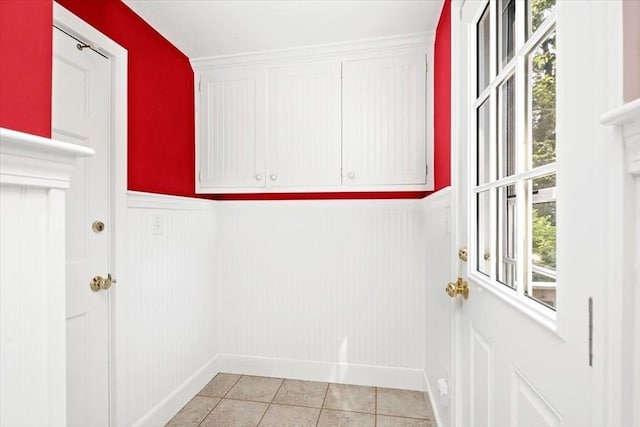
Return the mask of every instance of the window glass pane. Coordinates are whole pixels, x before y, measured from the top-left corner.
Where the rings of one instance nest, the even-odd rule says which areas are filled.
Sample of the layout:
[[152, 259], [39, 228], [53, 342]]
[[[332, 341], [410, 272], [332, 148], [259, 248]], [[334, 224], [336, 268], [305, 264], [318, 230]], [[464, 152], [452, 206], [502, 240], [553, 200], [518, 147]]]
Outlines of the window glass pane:
[[527, 0], [528, 35], [530, 35], [534, 33], [544, 21], [553, 11], [555, 8], [556, 0]]
[[529, 201], [531, 212], [529, 219], [532, 238], [529, 248], [529, 252], [531, 260], [531, 268], [528, 279], [528, 285], [524, 294], [554, 309], [556, 305], [556, 213], [555, 174], [530, 180], [526, 183], [529, 193]]
[[515, 79], [512, 75], [508, 80], [499, 87], [499, 98], [498, 102], [499, 106], [499, 131], [497, 151], [498, 161], [498, 178], [514, 175], [516, 171], [515, 118]]
[[531, 163], [532, 167], [538, 167], [555, 161], [556, 157], [556, 53], [555, 36], [553, 32], [548, 38], [544, 39], [530, 55], [528, 59], [530, 96], [531, 100], [531, 111], [529, 120], [531, 128], [532, 145], [531, 149], [532, 155]]
[[477, 225], [476, 270], [488, 276], [490, 275], [490, 234], [491, 230], [490, 211], [490, 195], [489, 191], [485, 191], [476, 195], [477, 211]]
[[490, 80], [490, 19], [489, 6], [487, 6], [477, 25], [477, 84], [478, 88], [477, 92], [478, 96], [488, 85]]
[[477, 185], [483, 184], [489, 181], [490, 156], [489, 152], [490, 148], [489, 142], [490, 136], [490, 115], [489, 100], [487, 100], [477, 109], [477, 160], [476, 164], [477, 170]]
[[496, 245], [497, 249], [496, 260], [497, 281], [511, 288], [516, 288], [516, 247], [517, 235], [516, 231], [517, 219], [516, 190], [515, 185], [510, 185], [497, 188], [497, 238]]
[[515, 34], [515, 0], [502, 0], [500, 3], [500, 12], [499, 43], [500, 61], [499, 68], [503, 67], [512, 59], [514, 54]]

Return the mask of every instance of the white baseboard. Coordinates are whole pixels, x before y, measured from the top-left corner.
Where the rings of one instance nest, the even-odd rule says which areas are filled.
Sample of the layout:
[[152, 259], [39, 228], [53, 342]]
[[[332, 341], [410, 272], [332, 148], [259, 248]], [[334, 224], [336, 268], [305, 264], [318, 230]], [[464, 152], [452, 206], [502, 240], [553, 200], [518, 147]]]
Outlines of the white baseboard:
[[174, 391], [161, 401], [142, 417], [132, 425], [136, 427], [143, 427], [147, 426], [152, 427], [163, 426], [195, 395], [219, 372], [216, 369], [216, 363], [217, 357], [214, 357], [196, 372]]
[[441, 418], [439, 412], [439, 408], [436, 402], [436, 397], [433, 392], [434, 389], [432, 388], [428, 377], [426, 373], [427, 372], [423, 372], [423, 382], [424, 398], [427, 404], [431, 406], [434, 417], [433, 421], [436, 427], [442, 427]]
[[222, 372], [305, 380], [383, 387], [424, 391], [424, 372], [419, 369], [413, 369], [352, 364], [348, 364], [314, 361], [271, 358], [228, 354], [219, 354], [215, 362], [215, 371]]

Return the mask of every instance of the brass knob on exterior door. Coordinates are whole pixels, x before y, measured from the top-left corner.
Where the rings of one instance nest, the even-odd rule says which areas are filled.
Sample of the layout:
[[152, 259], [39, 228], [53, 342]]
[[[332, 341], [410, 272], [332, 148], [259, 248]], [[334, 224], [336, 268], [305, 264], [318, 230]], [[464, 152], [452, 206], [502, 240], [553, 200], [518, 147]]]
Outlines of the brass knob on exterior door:
[[462, 295], [466, 300], [469, 294], [469, 290], [468, 283], [460, 277], [459, 277], [456, 282], [450, 282], [445, 289], [448, 295], [452, 298], [458, 295]]
[[112, 277], [109, 273], [106, 278], [98, 275], [93, 278], [90, 283], [90, 287], [92, 291], [97, 292], [101, 290], [108, 290], [112, 284], [117, 282]]

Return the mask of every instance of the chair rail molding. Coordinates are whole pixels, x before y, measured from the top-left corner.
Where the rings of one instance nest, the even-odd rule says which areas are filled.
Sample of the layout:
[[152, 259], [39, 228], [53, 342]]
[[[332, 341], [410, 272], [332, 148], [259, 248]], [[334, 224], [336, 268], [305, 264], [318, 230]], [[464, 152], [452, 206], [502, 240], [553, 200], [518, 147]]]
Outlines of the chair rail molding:
[[0, 184], [5, 185], [9, 184], [30, 187], [57, 188], [64, 189], [68, 188], [72, 172], [75, 167], [76, 157], [91, 157], [94, 153], [93, 149], [0, 127]]
[[601, 116], [601, 124], [620, 127], [622, 131], [622, 141], [625, 147], [625, 155], [627, 162], [629, 173], [637, 179], [640, 179], [640, 98], [639, 98], [620, 107], [610, 111]]

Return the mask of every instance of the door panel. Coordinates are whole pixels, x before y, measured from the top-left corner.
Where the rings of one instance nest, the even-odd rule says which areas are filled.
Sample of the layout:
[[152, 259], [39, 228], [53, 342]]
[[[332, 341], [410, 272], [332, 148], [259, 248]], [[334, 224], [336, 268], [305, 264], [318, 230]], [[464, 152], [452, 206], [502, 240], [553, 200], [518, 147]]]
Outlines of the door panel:
[[291, 66], [272, 69], [269, 74], [269, 169], [269, 186], [274, 187], [299, 186], [339, 186], [341, 182], [341, 62], [317, 63]]
[[[110, 97], [110, 61], [89, 48], [78, 49], [78, 41], [54, 27], [52, 135], [56, 139], [89, 147], [95, 150], [95, 157], [78, 160], [66, 198], [66, 242], [67, 264], [66, 270], [67, 364], [67, 418], [69, 426], [93, 426], [108, 425], [109, 421], [109, 295], [108, 291], [93, 292], [88, 284], [95, 275], [107, 276], [110, 269], [110, 239], [112, 227], [110, 212], [110, 132], [109, 119]], [[91, 225], [95, 221], [102, 221], [105, 225], [105, 231], [94, 232]]]
[[426, 184], [426, 61], [424, 53], [414, 53], [392, 57], [345, 61], [343, 74], [343, 158], [345, 179], [344, 184], [351, 186], [376, 185], [389, 183], [400, 184]]
[[[460, 20], [452, 19], [454, 55], [453, 95], [454, 183], [459, 192], [455, 200], [458, 216], [454, 254], [462, 278], [469, 282], [469, 298], [456, 297], [458, 328], [456, 377], [457, 393], [456, 426], [593, 426], [591, 398], [594, 379], [588, 359], [588, 298], [593, 290], [590, 283], [582, 279], [585, 266], [566, 254], [570, 246], [581, 252], [577, 230], [577, 216], [570, 217], [565, 213], [582, 202], [579, 192], [562, 191], [567, 177], [576, 175], [575, 160], [566, 156], [540, 165], [531, 164], [532, 150], [525, 147], [540, 136], [529, 128], [532, 111], [541, 106], [531, 103], [530, 84], [538, 97], [550, 94], [528, 82], [536, 81], [529, 66], [530, 52], [557, 32], [558, 44], [552, 46], [559, 63], [571, 47], [562, 44], [561, 33], [567, 23], [552, 11], [541, 12], [536, 21], [538, 33], [527, 33], [520, 27], [525, 21], [527, 2], [466, 0], [458, 3]], [[538, 236], [531, 219], [543, 209], [543, 203], [552, 203], [553, 218], [553, 272], [538, 267], [531, 241]], [[558, 198], [556, 206], [555, 176], [552, 191], [536, 187], [535, 182], [557, 173]], [[563, 88], [552, 87], [558, 115], [567, 101]], [[554, 138], [567, 125], [559, 121], [548, 125]], [[477, 61], [477, 50], [492, 49], [487, 61]], [[468, 262], [458, 259], [457, 248], [468, 246]], [[555, 296], [555, 241], [558, 245], [557, 266], [558, 297]], [[506, 102], [503, 91], [506, 82], [515, 88]], [[554, 279], [553, 283], [537, 278], [538, 270]], [[558, 66], [558, 84], [567, 82]], [[571, 7], [567, 2], [558, 2], [557, 9]], [[572, 142], [558, 137], [558, 147]], [[509, 32], [503, 38], [499, 37], [501, 31]]]
[[199, 179], [201, 188], [222, 187], [256, 187], [264, 187], [266, 181], [264, 168], [265, 114], [264, 104], [265, 100], [266, 82], [264, 69], [245, 69], [243, 68], [203, 72], [200, 77], [200, 92], [198, 98], [198, 157]]

